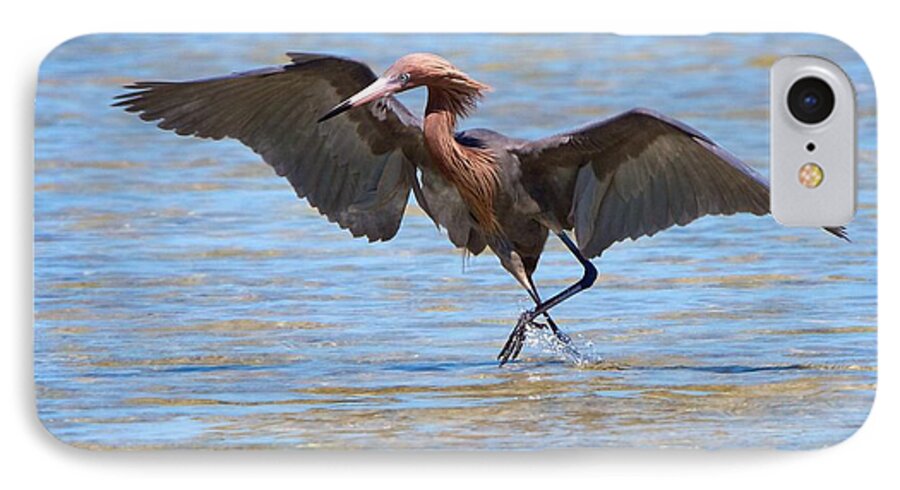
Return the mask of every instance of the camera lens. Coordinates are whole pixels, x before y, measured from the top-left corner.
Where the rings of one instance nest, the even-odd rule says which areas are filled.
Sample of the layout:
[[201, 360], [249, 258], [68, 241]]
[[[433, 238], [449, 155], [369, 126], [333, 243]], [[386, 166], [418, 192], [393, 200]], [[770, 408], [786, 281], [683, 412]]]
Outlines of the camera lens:
[[815, 77], [807, 77], [799, 80], [793, 84], [788, 93], [788, 107], [792, 115], [798, 120], [807, 124], [817, 124], [827, 119], [834, 109], [835, 98], [833, 90], [825, 81]]

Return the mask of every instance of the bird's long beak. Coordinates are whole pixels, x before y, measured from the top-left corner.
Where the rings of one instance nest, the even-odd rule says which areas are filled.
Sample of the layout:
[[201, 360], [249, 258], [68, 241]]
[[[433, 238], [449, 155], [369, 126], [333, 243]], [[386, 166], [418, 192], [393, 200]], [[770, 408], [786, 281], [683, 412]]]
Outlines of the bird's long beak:
[[392, 94], [400, 90], [401, 85], [389, 78], [380, 78], [359, 92], [337, 105], [327, 113], [318, 119], [320, 123], [340, 114], [352, 108], [360, 106], [372, 101]]

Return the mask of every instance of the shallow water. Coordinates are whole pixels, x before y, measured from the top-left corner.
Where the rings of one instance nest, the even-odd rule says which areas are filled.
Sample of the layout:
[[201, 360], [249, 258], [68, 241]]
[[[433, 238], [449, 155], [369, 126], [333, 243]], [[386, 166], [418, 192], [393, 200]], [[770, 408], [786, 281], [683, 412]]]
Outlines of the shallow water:
[[[143, 35], [82, 37], [57, 48], [42, 66], [36, 107], [35, 220], [35, 376], [39, 415], [54, 435], [84, 447], [328, 447], [485, 449], [618, 446], [811, 448], [837, 443], [863, 422], [874, 396], [876, 247], [874, 93], [868, 73], [857, 56], [836, 42], [816, 37], [758, 36], [654, 39], [607, 36], [485, 36]], [[691, 124], [767, 173], [767, 68], [779, 55], [821, 53], [842, 64], [858, 86], [861, 118], [860, 210], [850, 228], [851, 245], [814, 230], [784, 229], [767, 217], [712, 217], [635, 242], [614, 245], [599, 261], [599, 285], [554, 309], [557, 321], [571, 334], [584, 362], [563, 356], [540, 334], [533, 335], [520, 361], [499, 370], [494, 359], [528, 298], [488, 253], [463, 263], [462, 257], [413, 203], [396, 239], [376, 245], [353, 239], [296, 198], [289, 186], [241, 144], [178, 138], [108, 106], [123, 84], [134, 80], [199, 78], [284, 61], [285, 50], [333, 52], [367, 61], [379, 72], [405, 52], [434, 50], [495, 89], [463, 127], [490, 127], [513, 136], [537, 138], [636, 106], [652, 107]], [[535, 279], [545, 294], [563, 288], [581, 273], [559, 242], [551, 240]], [[422, 91], [402, 98], [417, 111], [423, 106]]]

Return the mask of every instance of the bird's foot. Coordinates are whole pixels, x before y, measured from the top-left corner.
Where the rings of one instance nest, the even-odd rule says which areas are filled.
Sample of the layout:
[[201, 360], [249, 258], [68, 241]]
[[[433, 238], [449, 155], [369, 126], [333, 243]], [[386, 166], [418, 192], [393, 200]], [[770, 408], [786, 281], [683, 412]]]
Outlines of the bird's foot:
[[517, 358], [521, 351], [526, 338], [528, 326], [533, 323], [534, 317], [534, 313], [530, 310], [522, 313], [519, 318], [516, 325], [511, 332], [503, 348], [498, 356], [499, 365], [502, 366], [508, 362]]
[[531, 309], [522, 313], [519, 318], [516, 325], [511, 332], [503, 348], [498, 356], [499, 365], [502, 366], [518, 357], [524, 345], [530, 327], [549, 330], [553, 333], [555, 339], [558, 343], [555, 349], [569, 358], [579, 362], [583, 357], [574, 347], [570, 336], [557, 327], [555, 323], [548, 319], [548, 323], [539, 322], [535, 320], [536, 316]]
[[549, 327], [555, 336], [557, 340], [559, 340], [563, 345], [568, 346], [572, 343], [571, 337], [557, 327], [554, 323], [550, 323]]

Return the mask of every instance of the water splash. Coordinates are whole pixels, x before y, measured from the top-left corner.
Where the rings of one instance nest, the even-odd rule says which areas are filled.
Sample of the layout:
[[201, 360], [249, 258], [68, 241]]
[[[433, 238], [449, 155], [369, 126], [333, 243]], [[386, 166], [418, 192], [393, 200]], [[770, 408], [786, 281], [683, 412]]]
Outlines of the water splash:
[[594, 345], [591, 341], [575, 342], [582, 340], [579, 335], [575, 338], [570, 338], [570, 342], [565, 342], [559, 338], [548, 328], [531, 324], [526, 328], [526, 345], [532, 348], [539, 349], [542, 353], [549, 354], [559, 358], [565, 362], [579, 368], [589, 367], [604, 362], [603, 358], [594, 351]]

